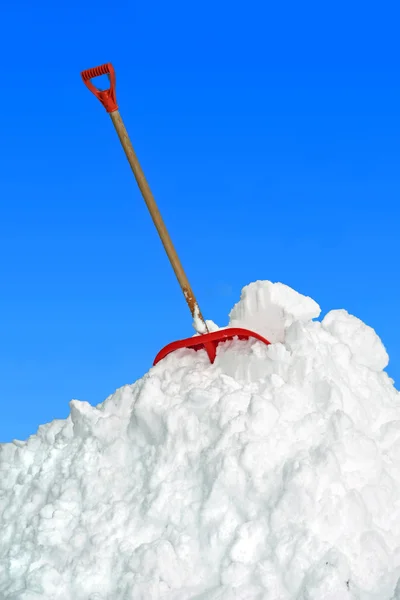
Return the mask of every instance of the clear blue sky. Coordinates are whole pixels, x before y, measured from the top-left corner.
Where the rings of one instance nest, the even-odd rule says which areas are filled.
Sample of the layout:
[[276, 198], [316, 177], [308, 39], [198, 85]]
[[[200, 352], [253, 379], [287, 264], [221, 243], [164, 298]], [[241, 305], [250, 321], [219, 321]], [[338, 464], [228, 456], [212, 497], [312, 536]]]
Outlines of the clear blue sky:
[[156, 353], [165, 343], [192, 334], [191, 317], [106, 113], [80, 80], [80, 70], [111, 61], [117, 72], [117, 94], [123, 118], [205, 316], [223, 325], [244, 284], [260, 278], [283, 282], [319, 301], [324, 314], [332, 308], [345, 308], [376, 329], [390, 353], [389, 375], [400, 380], [399, 311], [400, 90], [398, 16], [395, 3], [201, 2], [59, 2], [25, 0], [5, 3], [1, 17], [2, 92], [0, 98], [1, 163], [0, 362], [1, 389], [0, 441], [27, 438], [41, 423], [68, 416], [70, 398], [98, 403], [123, 384], [133, 382], [148, 370]]

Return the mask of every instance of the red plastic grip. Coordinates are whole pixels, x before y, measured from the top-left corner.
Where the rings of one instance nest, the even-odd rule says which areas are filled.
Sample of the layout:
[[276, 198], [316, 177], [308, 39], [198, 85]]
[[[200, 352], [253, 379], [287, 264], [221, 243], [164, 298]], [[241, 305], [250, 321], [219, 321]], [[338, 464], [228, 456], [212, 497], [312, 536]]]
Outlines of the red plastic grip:
[[[108, 113], [118, 110], [118, 106], [116, 100], [116, 93], [115, 89], [116, 85], [116, 78], [114, 69], [111, 63], [107, 63], [96, 67], [82, 71], [81, 74], [83, 81], [88, 88], [101, 102]], [[108, 75], [110, 83], [109, 89], [105, 90], [100, 90], [93, 85], [91, 79], [102, 75]]]

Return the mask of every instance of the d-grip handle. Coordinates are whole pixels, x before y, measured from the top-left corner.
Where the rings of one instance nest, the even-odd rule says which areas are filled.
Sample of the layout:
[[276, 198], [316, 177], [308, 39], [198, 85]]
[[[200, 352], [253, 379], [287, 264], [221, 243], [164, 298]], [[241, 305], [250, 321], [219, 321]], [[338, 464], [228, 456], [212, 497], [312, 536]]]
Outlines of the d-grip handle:
[[[87, 87], [100, 101], [108, 113], [118, 110], [118, 106], [116, 100], [116, 78], [114, 69], [111, 63], [107, 63], [96, 67], [82, 71], [81, 74], [83, 81]], [[102, 75], [107, 75], [110, 82], [110, 87], [106, 90], [100, 90], [93, 84], [91, 80]]]

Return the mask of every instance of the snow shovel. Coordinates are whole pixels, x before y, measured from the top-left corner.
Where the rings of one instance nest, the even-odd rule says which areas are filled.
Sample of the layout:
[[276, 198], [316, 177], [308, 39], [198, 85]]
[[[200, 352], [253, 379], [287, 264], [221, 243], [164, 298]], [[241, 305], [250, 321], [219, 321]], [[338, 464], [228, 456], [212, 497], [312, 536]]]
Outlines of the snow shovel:
[[[154, 365], [175, 350], [182, 348], [190, 348], [196, 350], [205, 349], [211, 363], [215, 360], [218, 345], [222, 342], [236, 338], [244, 340], [255, 338], [268, 345], [270, 342], [258, 334], [243, 328], [227, 328], [210, 333], [205, 321], [167, 230], [149, 186], [146, 180], [119, 112], [116, 97], [116, 78], [114, 69], [111, 63], [107, 63], [81, 72], [81, 76], [86, 86], [99, 100], [109, 114], [141, 192], [182, 290], [195, 323], [199, 325], [204, 333], [170, 343], [161, 350], [154, 359]], [[99, 89], [92, 83], [92, 79], [107, 74], [109, 81], [109, 88], [104, 90]]]

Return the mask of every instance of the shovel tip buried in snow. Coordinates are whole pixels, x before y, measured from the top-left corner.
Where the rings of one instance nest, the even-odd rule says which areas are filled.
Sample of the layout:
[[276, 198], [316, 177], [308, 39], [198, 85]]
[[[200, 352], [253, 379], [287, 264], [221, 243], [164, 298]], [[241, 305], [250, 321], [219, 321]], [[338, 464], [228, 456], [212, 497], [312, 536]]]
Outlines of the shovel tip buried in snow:
[[228, 341], [237, 338], [241, 340], [246, 340], [252, 338], [256, 339], [267, 345], [271, 345], [268, 340], [255, 332], [242, 328], [229, 328], [172, 342], [163, 348], [157, 355], [154, 360], [153, 365], [155, 365], [169, 354], [179, 349], [184, 348], [192, 349], [196, 351], [203, 349], [206, 350], [208, 356], [211, 363], [214, 363], [217, 349], [219, 343]]

